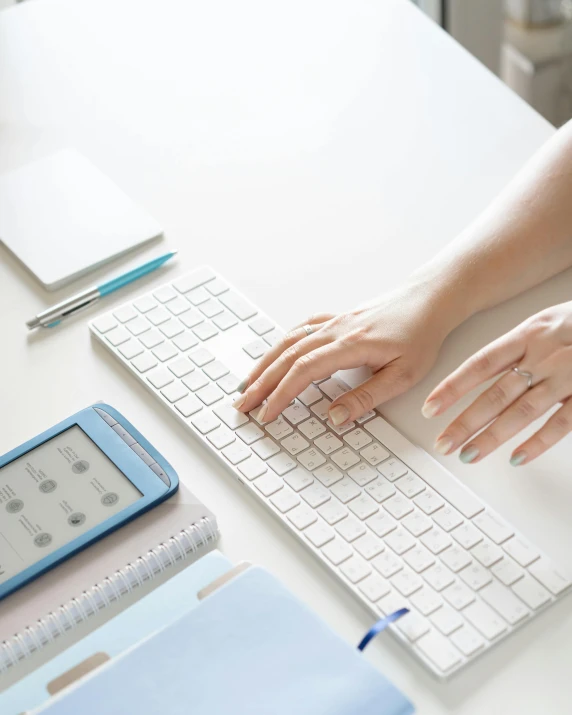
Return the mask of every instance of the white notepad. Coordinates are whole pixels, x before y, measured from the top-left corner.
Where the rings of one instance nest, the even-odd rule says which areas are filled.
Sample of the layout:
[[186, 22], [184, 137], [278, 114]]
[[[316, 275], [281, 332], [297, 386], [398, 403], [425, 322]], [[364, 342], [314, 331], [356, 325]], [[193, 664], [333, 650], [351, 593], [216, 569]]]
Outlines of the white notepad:
[[67, 149], [0, 176], [0, 239], [36, 277], [47, 290], [55, 290], [101, 265], [160, 235], [162, 230], [158, 223], [139, 207], [104, 174], [76, 150]]

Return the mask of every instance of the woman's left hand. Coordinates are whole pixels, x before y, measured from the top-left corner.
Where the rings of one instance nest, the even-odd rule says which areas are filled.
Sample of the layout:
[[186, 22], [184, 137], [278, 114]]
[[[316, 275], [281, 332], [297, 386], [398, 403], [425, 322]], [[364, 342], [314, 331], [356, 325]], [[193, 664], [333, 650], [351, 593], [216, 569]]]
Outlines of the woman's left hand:
[[[533, 436], [514, 450], [510, 460], [513, 466], [528, 463], [546, 451], [572, 430], [572, 309], [572, 301], [545, 310], [533, 316], [471, 357], [435, 388], [427, 398], [422, 411], [427, 418], [441, 414], [471, 390], [486, 381], [505, 372], [494, 384], [485, 391], [439, 435], [435, 447], [441, 454], [450, 454], [461, 446], [460, 459], [466, 463], [475, 463], [488, 455], [558, 403], [562, 405]], [[514, 372], [515, 366], [522, 373], [528, 373], [531, 377]]]

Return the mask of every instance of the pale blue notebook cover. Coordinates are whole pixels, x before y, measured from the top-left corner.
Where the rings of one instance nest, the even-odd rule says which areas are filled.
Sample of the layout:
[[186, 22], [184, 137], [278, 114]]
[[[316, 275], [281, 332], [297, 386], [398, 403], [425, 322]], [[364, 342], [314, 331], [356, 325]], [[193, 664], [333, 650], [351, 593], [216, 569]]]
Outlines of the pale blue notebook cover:
[[254, 567], [246, 571], [208, 597], [189, 613], [106, 665], [49, 702], [42, 711], [45, 715], [124, 715], [131, 712], [140, 715], [312, 715], [409, 715], [414, 709], [409, 701], [353, 647], [346, 643], [263, 568]]
[[178, 573], [134, 604], [14, 685], [0, 695], [0, 714], [13, 715], [39, 707], [49, 696], [46, 686], [51, 681], [95, 653], [104, 652], [113, 657], [122, 653], [143, 639], [177, 619], [199, 604], [196, 593], [232, 568], [232, 563], [218, 551], [213, 551]]

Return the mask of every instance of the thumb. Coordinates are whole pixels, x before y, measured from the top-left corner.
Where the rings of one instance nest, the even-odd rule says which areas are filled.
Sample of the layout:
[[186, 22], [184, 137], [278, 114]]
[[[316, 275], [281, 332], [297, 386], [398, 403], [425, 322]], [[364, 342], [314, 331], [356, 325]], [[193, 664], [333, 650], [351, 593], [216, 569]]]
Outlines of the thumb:
[[329, 418], [333, 425], [340, 426], [348, 422], [355, 420], [378, 405], [404, 392], [411, 383], [404, 375], [402, 367], [394, 365], [388, 365], [356, 388], [343, 394], [333, 402], [329, 409]]

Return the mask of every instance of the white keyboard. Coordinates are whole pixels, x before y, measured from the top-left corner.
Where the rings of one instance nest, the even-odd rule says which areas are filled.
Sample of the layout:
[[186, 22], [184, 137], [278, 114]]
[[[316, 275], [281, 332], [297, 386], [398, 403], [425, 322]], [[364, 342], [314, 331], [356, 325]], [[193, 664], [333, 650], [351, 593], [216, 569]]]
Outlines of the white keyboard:
[[281, 334], [275, 323], [208, 267], [203, 267], [91, 321], [90, 330], [228, 469], [340, 579], [376, 618], [405, 606], [412, 610], [390, 629], [437, 677], [444, 678], [466, 665], [563, 595], [571, 583], [549, 559], [424, 452], [410, 443], [374, 411], [341, 430], [327, 422], [328, 405], [348, 387], [336, 376], [309, 387], [274, 422], [262, 426], [256, 419], [258, 409], [246, 416], [231, 408], [238, 383]]

